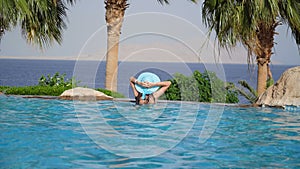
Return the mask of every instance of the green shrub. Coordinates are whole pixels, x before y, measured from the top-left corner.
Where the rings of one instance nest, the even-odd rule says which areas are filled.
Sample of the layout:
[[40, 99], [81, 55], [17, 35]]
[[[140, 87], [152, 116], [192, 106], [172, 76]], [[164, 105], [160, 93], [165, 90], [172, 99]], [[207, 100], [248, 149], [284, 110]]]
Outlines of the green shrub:
[[166, 92], [165, 92], [163, 96], [160, 97], [161, 99], [170, 100], [180, 101], [181, 99], [181, 94], [177, 81], [174, 79], [172, 79], [170, 80], [172, 84], [170, 86]]
[[165, 98], [168, 100], [196, 101], [203, 102], [210, 102], [231, 103], [238, 103], [238, 93], [234, 90], [229, 89], [231, 88], [226, 88], [227, 84], [217, 77], [215, 73], [207, 71], [205, 71], [202, 75], [199, 71], [195, 71], [192, 76], [186, 76], [179, 73], [175, 74], [173, 79], [171, 79], [172, 84], [169, 88], [165, 93]]
[[11, 87], [8, 86], [0, 86], [0, 92], [5, 93], [5, 91], [9, 88]]
[[112, 91], [105, 89], [100, 88], [96, 89], [96, 90], [101, 92], [109, 96], [111, 96], [115, 98], [125, 98], [125, 96], [120, 93]]
[[5, 94], [18, 95], [36, 95], [53, 96], [58, 96], [64, 92], [66, 90], [71, 89], [72, 86], [51, 86], [53, 87], [47, 86], [25, 86], [23, 87], [10, 87], [5, 90]]
[[176, 73], [171, 81], [172, 84], [165, 93], [165, 96], [167, 100], [175, 100], [194, 101], [199, 101], [198, 94], [198, 89], [196, 80], [192, 77], [188, 77], [178, 73]]
[[239, 101], [238, 96], [238, 92], [234, 90], [228, 89], [227, 88], [226, 103], [238, 103]]
[[208, 72], [206, 72], [202, 74], [198, 71], [194, 71], [193, 76], [193, 78], [195, 78], [197, 82], [199, 95], [199, 101], [202, 102], [211, 102], [212, 100], [212, 96], [210, 80]]
[[72, 79], [65, 79], [66, 74], [61, 74], [58, 72], [56, 72], [52, 77], [49, 73], [47, 76], [47, 78], [43, 75], [40, 77], [39, 82], [39, 86], [51, 86], [49, 87], [56, 86], [61, 86], [68, 87], [73, 86], [73, 87], [78, 85], [79, 82], [75, 81], [75, 80], [74, 76]]
[[[64, 91], [72, 88], [72, 86], [42, 86], [36, 85], [38, 86], [30, 86], [18, 87], [0, 86], [0, 91], [8, 95], [31, 95], [50, 96], [57, 96], [61, 95]], [[125, 98], [125, 96], [120, 93], [116, 92], [113, 92], [109, 90], [99, 88], [95, 90], [97, 90], [109, 96], [111, 96], [115, 98]]]
[[272, 78], [268, 78], [266, 84], [266, 88], [267, 88], [274, 84], [274, 79]]

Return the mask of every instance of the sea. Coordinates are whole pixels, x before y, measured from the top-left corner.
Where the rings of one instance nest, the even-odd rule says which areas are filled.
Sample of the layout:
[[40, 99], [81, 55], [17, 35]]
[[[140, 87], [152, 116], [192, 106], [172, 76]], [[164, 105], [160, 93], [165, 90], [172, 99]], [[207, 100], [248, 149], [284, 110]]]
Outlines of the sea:
[[[106, 61], [87, 61], [65, 60], [40, 60], [18, 59], [0, 59], [0, 86], [26, 86], [37, 85], [39, 79], [42, 75], [46, 76], [48, 75], [53, 76], [57, 71], [61, 74], [66, 74], [66, 79], [70, 79], [73, 77], [79, 82], [79, 86], [83, 86], [95, 88], [104, 88], [105, 80]], [[246, 80], [251, 86], [256, 87], [256, 81], [257, 69], [256, 65], [238, 64], [219, 64], [215, 63], [209, 64], [200, 63], [172, 62], [119, 62], [118, 77], [118, 91], [128, 98], [133, 97], [129, 84], [129, 79], [131, 75], [136, 77], [141, 73], [147, 71], [155, 73], [159, 76], [161, 80], [169, 80], [177, 73], [183, 74], [189, 76], [196, 70], [203, 72], [206, 70], [216, 72], [217, 76], [223, 80], [229, 82], [231, 82], [237, 85], [239, 80]], [[280, 65], [274, 64], [270, 66], [275, 82], [279, 79], [282, 73], [287, 69], [296, 66], [294, 65]], [[240, 103], [247, 103], [247, 101], [240, 97]]]

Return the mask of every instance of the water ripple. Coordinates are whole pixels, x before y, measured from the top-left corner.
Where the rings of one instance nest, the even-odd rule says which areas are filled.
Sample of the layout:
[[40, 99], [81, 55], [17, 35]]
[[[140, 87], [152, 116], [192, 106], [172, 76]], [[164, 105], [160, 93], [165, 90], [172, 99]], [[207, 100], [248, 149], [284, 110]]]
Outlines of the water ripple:
[[[199, 143], [199, 134], [202, 129], [210, 107], [210, 104], [200, 104], [182, 105], [178, 103], [165, 104], [145, 107], [137, 107], [128, 102], [77, 102], [54, 100], [28, 99], [0, 96], [0, 168], [200, 168], [299, 168], [300, 148], [300, 114], [294, 111], [266, 108], [247, 108], [225, 107], [223, 114], [215, 132], [205, 143]], [[136, 148], [137, 154], [143, 156], [139, 150], [143, 148], [155, 150], [167, 147], [171, 144], [175, 144], [175, 147], [148, 158], [131, 158], [114, 154], [106, 150], [94, 141], [90, 136], [101, 137], [111, 137], [110, 141], [117, 145], [116, 151], [128, 152], [128, 145]], [[126, 144], [115, 136], [116, 131], [120, 133], [125, 137], [130, 138]], [[106, 119], [107, 124], [110, 124], [111, 128], [107, 128], [102, 121], [97, 121], [100, 116]], [[196, 121], [192, 120], [193, 114], [189, 113], [197, 108]], [[175, 124], [179, 124], [170, 135], [166, 134]], [[189, 123], [193, 124], [191, 130], [186, 134], [185, 131]], [[177, 144], [176, 138], [185, 134], [186, 136]], [[185, 113], [184, 118], [179, 121], [178, 117], [180, 113]], [[160, 138], [154, 141], [148, 141], [153, 138]], [[90, 130], [87, 135], [85, 126]]]

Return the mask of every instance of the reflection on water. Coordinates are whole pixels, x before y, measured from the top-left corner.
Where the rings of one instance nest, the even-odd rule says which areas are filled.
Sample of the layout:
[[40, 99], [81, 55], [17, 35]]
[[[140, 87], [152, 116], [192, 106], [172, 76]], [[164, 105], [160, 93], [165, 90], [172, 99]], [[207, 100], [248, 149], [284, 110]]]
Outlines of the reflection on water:
[[279, 111], [275, 113], [277, 116], [273, 118], [264, 118], [264, 120], [268, 121], [272, 121], [272, 126], [274, 126], [275, 130], [277, 130], [275, 134], [273, 135], [279, 139], [286, 140], [296, 140], [300, 141], [300, 113], [295, 111], [289, 112], [291, 111]]

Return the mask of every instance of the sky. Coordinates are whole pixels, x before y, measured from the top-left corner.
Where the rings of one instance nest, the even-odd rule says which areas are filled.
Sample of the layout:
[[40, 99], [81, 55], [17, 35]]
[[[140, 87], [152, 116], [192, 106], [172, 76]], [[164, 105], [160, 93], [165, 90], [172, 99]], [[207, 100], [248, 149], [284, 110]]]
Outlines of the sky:
[[[207, 62], [238, 63], [247, 64], [247, 51], [240, 45], [232, 49], [229, 53], [223, 49], [219, 52], [214, 47], [214, 38], [208, 39], [206, 35], [208, 31], [202, 23], [201, 8], [201, 0], [197, 5], [185, 0], [181, 1], [171, 0], [170, 5], [161, 5], [155, 0], [129, 0], [129, 7], [126, 11], [124, 21], [121, 32], [119, 54], [119, 61], [134, 61], [183, 62]], [[6, 33], [1, 41], [0, 48], [0, 58], [43, 59], [74, 59], [105, 60], [106, 42], [105, 9], [103, 0], [92, 0], [86, 1], [80, 0], [73, 6], [69, 7], [67, 28], [63, 34], [63, 43], [60, 45], [56, 44], [42, 51], [36, 46], [32, 46], [28, 44], [21, 34], [20, 28], [18, 27]], [[280, 25], [276, 31], [280, 34], [275, 37], [275, 45], [274, 54], [271, 59], [273, 64], [277, 64], [300, 65], [300, 56], [295, 42], [286, 26]]]

